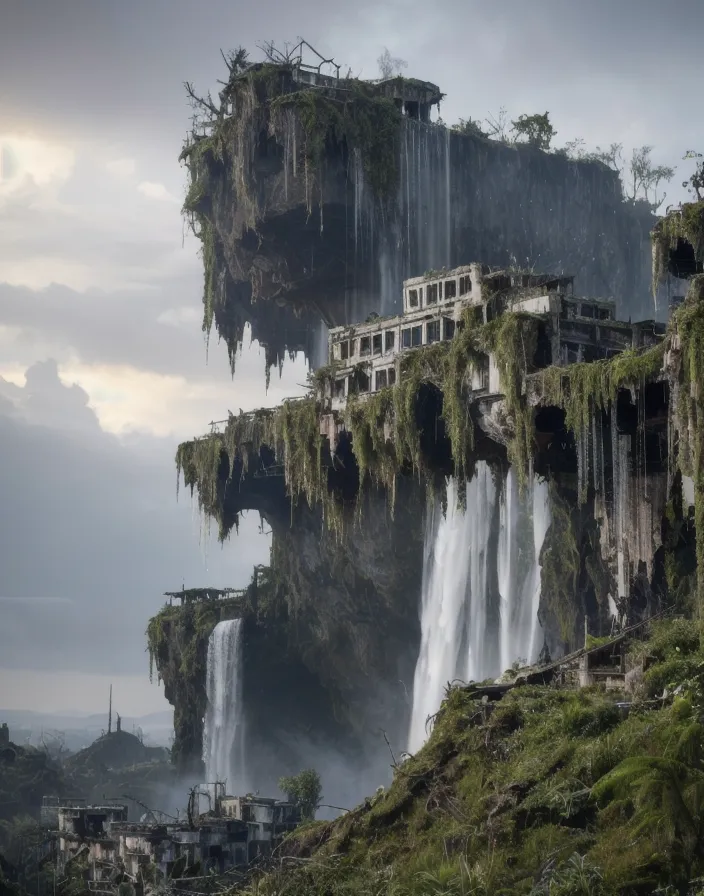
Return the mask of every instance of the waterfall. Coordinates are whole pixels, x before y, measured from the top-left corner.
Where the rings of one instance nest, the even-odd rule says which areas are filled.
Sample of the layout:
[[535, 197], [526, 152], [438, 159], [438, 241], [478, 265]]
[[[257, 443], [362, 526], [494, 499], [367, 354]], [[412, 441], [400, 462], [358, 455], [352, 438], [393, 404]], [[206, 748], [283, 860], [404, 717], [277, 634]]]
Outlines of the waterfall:
[[463, 252], [459, 261], [454, 258], [452, 245], [453, 231], [452, 203], [456, 201], [451, 173], [451, 132], [443, 126], [407, 119], [402, 124], [399, 146], [398, 167], [398, 189], [389, 209], [380, 210], [373, 193], [366, 185], [359, 151], [355, 151], [351, 166], [354, 183], [354, 206], [353, 213], [355, 270], [372, 271], [372, 281], [366, 290], [357, 283], [346, 304], [347, 321], [351, 323], [362, 320], [373, 310], [387, 316], [401, 312], [401, 283], [405, 278], [422, 275], [425, 271], [467, 262], [467, 255]]
[[[351, 155], [349, 170], [355, 188], [349, 218], [349, 263], [354, 275], [346, 285], [346, 324], [361, 322], [373, 310], [385, 315], [401, 313], [401, 280], [432, 270], [480, 261], [493, 266], [507, 266], [512, 255], [521, 263], [549, 273], [580, 271], [577, 285], [580, 294], [630, 296], [627, 306], [620, 302], [619, 315], [646, 318], [653, 312], [650, 284], [650, 242], [643, 221], [622, 203], [610, 174], [574, 164], [546, 168], [540, 159], [521, 152], [510, 153], [470, 136], [464, 136], [439, 124], [404, 118], [399, 129], [396, 163], [397, 191], [380, 203], [369, 183], [365, 182], [363, 161], [358, 148]], [[613, 247], [613, 258], [603, 259], [598, 248], [604, 243]]]
[[538, 482], [534, 479], [531, 490], [532, 502], [533, 554], [533, 562], [531, 583], [530, 630], [528, 661], [532, 663], [536, 662], [542, 646], [539, 642], [540, 628], [538, 617], [538, 613], [541, 594], [541, 575], [540, 556], [542, 548], [551, 520], [549, 501], [549, 494], [547, 481]]
[[211, 633], [208, 644], [206, 684], [207, 702], [203, 738], [203, 757], [208, 785], [221, 780], [227, 782], [229, 793], [234, 793], [235, 786], [243, 790], [244, 769], [243, 742], [244, 729], [242, 687], [242, 619], [220, 621]]
[[483, 622], [486, 616], [486, 599], [487, 551], [495, 493], [493, 482], [487, 464], [479, 463], [476, 476], [466, 486], [466, 512], [457, 505], [457, 485], [453, 478], [447, 481], [447, 510], [444, 516], [438, 499], [431, 505], [426, 525], [422, 586], [421, 623], [421, 645], [414, 678], [412, 716], [409, 737], [409, 751], [416, 751], [426, 739], [426, 718], [438, 710], [447, 684], [451, 680], [474, 678], [484, 660], [483, 645]]
[[547, 483], [533, 479], [524, 495], [520, 495], [514, 472], [510, 469], [507, 475], [500, 501], [500, 525], [497, 561], [500, 602], [500, 669], [505, 672], [518, 659], [533, 663], [537, 660], [541, 647], [538, 613], [541, 590], [540, 554], [550, 521]]
[[498, 493], [491, 472], [485, 462], [478, 462], [475, 477], [466, 484], [466, 511], [457, 506], [457, 483], [451, 478], [447, 485], [447, 509], [444, 515], [438, 499], [430, 505], [426, 523], [421, 602], [421, 644], [414, 678], [412, 715], [409, 736], [409, 752], [417, 751], [426, 739], [426, 719], [439, 709], [447, 683], [455, 679], [480, 681], [498, 676], [520, 658], [535, 663], [541, 646], [541, 632], [538, 620], [540, 593], [540, 553], [550, 520], [547, 483], [533, 480], [522, 495], [511, 469]]

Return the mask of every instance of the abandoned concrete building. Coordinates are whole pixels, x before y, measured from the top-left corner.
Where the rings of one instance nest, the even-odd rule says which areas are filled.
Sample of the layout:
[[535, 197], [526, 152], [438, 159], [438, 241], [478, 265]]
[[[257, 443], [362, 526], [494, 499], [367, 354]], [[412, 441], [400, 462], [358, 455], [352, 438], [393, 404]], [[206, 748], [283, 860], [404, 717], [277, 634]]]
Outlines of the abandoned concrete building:
[[278, 839], [295, 828], [300, 822], [300, 810], [294, 804], [256, 796], [236, 797], [226, 796], [221, 802], [221, 812], [224, 817], [235, 818], [246, 823], [250, 832], [250, 843], [255, 845], [261, 851], [260, 844], [266, 844]]
[[[351, 77], [340, 77], [340, 66], [331, 59], [326, 59], [303, 39], [288, 54], [277, 61], [278, 71], [283, 92], [289, 92], [295, 89], [312, 88], [339, 96], [349, 93]], [[392, 100], [403, 116], [426, 123], [430, 122], [432, 107], [439, 105], [444, 95], [436, 84], [416, 79], [397, 75], [365, 82], [370, 95]], [[226, 116], [229, 117], [237, 113], [234, 86], [239, 81], [250, 78], [252, 74], [265, 69], [270, 63], [259, 62], [250, 64], [241, 72], [233, 76], [219, 95]]]
[[[393, 385], [399, 380], [402, 355], [407, 351], [452, 339], [464, 323], [464, 313], [467, 308], [476, 308], [482, 322], [488, 322], [507, 310], [528, 312], [544, 319], [540, 349], [540, 367], [608, 358], [625, 350], [650, 346], [664, 337], [665, 325], [652, 321], [629, 323], [615, 320], [615, 302], [580, 298], [574, 295], [574, 277], [502, 271], [491, 272], [487, 266], [475, 263], [450, 270], [436, 271], [403, 282], [403, 314], [393, 317], [371, 319], [362, 324], [333, 328], [329, 334], [329, 364], [336, 369], [331, 393], [325, 396], [332, 412], [342, 410], [351, 395], [363, 396]], [[490, 355], [485, 364], [474, 372], [472, 390], [485, 397], [500, 395], [499, 372]]]
[[300, 824], [300, 810], [291, 803], [255, 796], [233, 797], [216, 788], [215, 801], [208, 799], [208, 812], [201, 814], [195, 801], [195, 819], [147, 823], [128, 821], [128, 807], [120, 804], [89, 806], [84, 801], [45, 797], [42, 809], [42, 821], [53, 844], [57, 870], [63, 873], [69, 861], [79, 858], [86, 859], [88, 879], [92, 881], [108, 881], [119, 871], [135, 879], [148, 866], [167, 877], [177, 869], [198, 866], [203, 874], [211, 871], [220, 873], [239, 866], [245, 866], [258, 856], [268, 854], [284, 835]]

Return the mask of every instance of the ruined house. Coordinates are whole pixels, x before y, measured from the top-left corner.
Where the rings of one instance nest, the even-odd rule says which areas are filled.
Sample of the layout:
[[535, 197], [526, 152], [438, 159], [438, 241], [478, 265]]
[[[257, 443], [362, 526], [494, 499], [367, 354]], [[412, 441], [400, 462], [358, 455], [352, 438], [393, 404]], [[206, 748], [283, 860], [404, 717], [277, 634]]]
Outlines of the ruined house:
[[44, 798], [41, 821], [48, 829], [54, 845], [57, 871], [62, 874], [73, 859], [84, 859], [88, 881], [111, 881], [119, 873], [136, 880], [141, 874], [169, 876], [195, 866], [202, 873], [222, 873], [232, 868], [245, 866], [257, 856], [268, 854], [281, 838], [300, 823], [300, 811], [292, 804], [258, 796], [234, 797], [217, 792], [214, 811], [196, 815], [193, 820], [129, 821], [127, 805], [115, 804], [92, 806], [79, 799]]

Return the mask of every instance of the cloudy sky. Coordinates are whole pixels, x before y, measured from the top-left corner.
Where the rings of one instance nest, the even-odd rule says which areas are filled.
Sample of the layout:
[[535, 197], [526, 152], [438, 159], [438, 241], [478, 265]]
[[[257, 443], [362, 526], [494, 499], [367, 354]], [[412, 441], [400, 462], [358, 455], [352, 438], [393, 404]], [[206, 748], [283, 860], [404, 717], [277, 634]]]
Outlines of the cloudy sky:
[[195, 241], [185, 235], [179, 211], [186, 180], [176, 158], [190, 118], [181, 82], [214, 89], [223, 69], [219, 51], [243, 43], [256, 56], [256, 43], [293, 41], [300, 35], [363, 78], [377, 76], [376, 59], [385, 47], [410, 63], [406, 73], [438, 83], [447, 94], [441, 111], [445, 121], [496, 114], [503, 105], [511, 116], [549, 110], [561, 144], [581, 136], [589, 148], [621, 141], [626, 149], [652, 143], [655, 162], [679, 166], [675, 185], [689, 173], [680, 156], [688, 149], [704, 150], [704, 128], [692, 113], [695, 85], [704, 83], [704, 3], [700, 0], [590, 0], [589, 4], [549, 0], [489, 2], [394, 0], [355, 3], [200, 0], [3, 0], [0, 21], [0, 509], [0, 707], [90, 710], [103, 709], [107, 681], [114, 681], [119, 711], [133, 715], [163, 706], [161, 692], [148, 686], [143, 634], [148, 618], [161, 604], [161, 592], [186, 584], [239, 585], [248, 579], [252, 563], [266, 560], [268, 542], [252, 518], [223, 551], [202, 533], [187, 500], [175, 501], [174, 445], [232, 410], [273, 403], [296, 391], [305, 376], [303, 361], [291, 365], [265, 396], [262, 359], [256, 346], [247, 351], [232, 383], [224, 347], [212, 342], [207, 365], [201, 327], [201, 272]]

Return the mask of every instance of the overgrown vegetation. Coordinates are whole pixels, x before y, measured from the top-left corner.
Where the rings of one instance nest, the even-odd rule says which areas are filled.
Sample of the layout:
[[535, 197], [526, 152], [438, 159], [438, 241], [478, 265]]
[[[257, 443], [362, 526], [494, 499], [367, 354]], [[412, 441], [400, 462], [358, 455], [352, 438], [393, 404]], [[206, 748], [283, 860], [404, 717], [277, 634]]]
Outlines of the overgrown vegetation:
[[690, 244], [694, 252], [694, 257], [698, 264], [704, 264], [704, 199], [690, 203], [686, 203], [679, 208], [671, 211], [664, 217], [660, 219], [651, 234], [653, 259], [653, 293], [656, 294], [659, 286], [667, 276], [669, 252], [676, 249], [680, 240]]
[[303, 149], [306, 161], [305, 177], [312, 183], [317, 179], [319, 185], [326, 144], [343, 142], [350, 153], [359, 152], [366, 180], [379, 198], [384, 199], [390, 195], [397, 183], [397, 137], [402, 115], [392, 101], [376, 95], [372, 87], [363, 81], [349, 80], [343, 98], [311, 89], [281, 94], [270, 101], [272, 120], [276, 122], [276, 111], [292, 110], [303, 131]]
[[[484, 704], [466, 688], [449, 689], [426, 747], [395, 768], [393, 785], [336, 821], [307, 825], [287, 838], [280, 867], [259, 879], [250, 891], [259, 895], [315, 896], [357, 893], [377, 896], [435, 894], [595, 894], [606, 896], [699, 891], [704, 862], [699, 845], [704, 823], [704, 730], [699, 720], [704, 707], [704, 658], [697, 631], [685, 619], [655, 624], [652, 640], [635, 648], [633, 663], [648, 657], [647, 681], [626, 716], [616, 705], [622, 696], [594, 688], [578, 691], [532, 686], [517, 687], [494, 706]], [[652, 701], [654, 679], [680, 689], [676, 697]]]
[[[266, 48], [267, 62], [248, 67], [246, 55], [242, 49], [226, 57], [230, 77], [217, 104], [209, 94], [200, 97], [189, 82], [185, 86], [195, 111], [192, 130], [179, 158], [188, 166], [190, 182], [182, 211], [195, 235], [201, 240], [204, 271], [204, 333], [210, 334], [217, 302], [224, 300], [224, 281], [219, 280], [224, 267], [211, 212], [228, 180], [238, 195], [233, 231], [239, 237], [246, 229], [257, 233], [265, 210], [261, 207], [260, 156], [251, 135], [265, 135], [284, 151], [284, 170], [276, 174], [285, 193], [296, 182], [304, 183], [309, 214], [317, 201], [323, 211], [326, 149], [338, 148], [343, 159], [358, 157], [367, 183], [382, 203], [392, 194], [397, 182], [397, 138], [402, 116], [393, 101], [380, 95], [371, 83], [348, 77], [340, 81], [340, 89], [308, 88], [291, 80], [294, 61], [270, 45]], [[255, 277], [252, 283], [254, 299], [259, 289]]]
[[676, 390], [675, 419], [679, 440], [677, 457], [681, 472], [693, 478], [695, 498], [695, 518], [698, 594], [697, 603], [700, 615], [704, 619], [704, 389], [702, 381], [704, 374], [704, 274], [692, 279], [687, 299], [673, 319], [673, 328], [677, 338], [676, 350], [679, 355], [679, 368], [676, 372]]
[[[540, 322], [539, 316], [507, 311], [483, 325], [474, 309], [467, 309], [454, 339], [404, 353], [400, 359], [400, 376], [395, 386], [373, 394], [350, 398], [344, 416], [344, 426], [351, 435], [362, 488], [367, 482], [387, 489], [393, 509], [396, 475], [411, 471], [431, 484], [436, 473], [421, 452], [423, 422], [418, 413], [418, 400], [423, 388], [432, 388], [441, 394], [444, 430], [449, 440], [456, 474], [462, 480], [472, 473], [475, 431], [472, 410], [473, 379], [488, 375], [488, 353], [493, 356], [499, 375], [499, 390], [504, 397], [502, 426], [507, 440], [507, 454], [521, 484], [525, 484], [535, 450], [533, 413], [538, 405], [559, 407], [565, 411], [565, 426], [577, 436], [590, 431], [597, 413], [610, 413], [619, 390], [627, 389], [642, 398], [644, 387], [664, 375], [665, 355], [669, 352], [667, 374], [674, 382], [671, 413], [679, 435], [676, 457], [682, 473], [693, 478], [695, 485], [695, 520], [697, 533], [704, 533], [704, 478], [702, 448], [704, 441], [701, 372], [704, 368], [704, 304], [700, 297], [704, 277], [694, 278], [689, 297], [674, 316], [665, 340], [644, 351], [627, 350], [607, 360], [534, 370]], [[320, 434], [320, 417], [327, 409], [320, 390], [303, 400], [285, 402], [280, 408], [231, 417], [224, 432], [179, 445], [176, 467], [192, 491], [197, 488], [200, 509], [219, 520], [221, 539], [227, 535], [230, 523], [223, 512], [228, 488], [248, 471], [253, 457], [259, 464], [263, 447], [268, 447], [282, 467], [291, 500], [305, 499], [310, 506], [321, 504], [326, 525], [340, 534], [345, 517], [339, 497], [329, 486], [329, 460], [323, 456], [324, 441]], [[334, 379], [334, 369], [323, 369], [312, 382], [317, 390], [329, 388]], [[704, 536], [697, 536], [698, 569], [704, 569]], [[582, 475], [578, 501], [585, 500], [587, 475]], [[704, 607], [704, 588], [700, 583], [699, 600]]]
[[611, 359], [584, 363], [577, 363], [564, 367], [552, 366], [535, 375], [531, 384], [543, 404], [559, 407], [566, 411], [565, 423], [567, 428], [577, 434], [589, 428], [597, 411], [609, 409], [620, 389], [631, 387], [638, 391], [645, 383], [653, 381], [662, 371], [666, 344], [662, 342], [643, 352], [629, 350], [622, 352]]
[[320, 805], [322, 797], [322, 787], [319, 774], [313, 769], [305, 769], [296, 775], [279, 778], [279, 788], [286, 796], [289, 801], [299, 806], [303, 821], [313, 821]]

